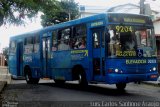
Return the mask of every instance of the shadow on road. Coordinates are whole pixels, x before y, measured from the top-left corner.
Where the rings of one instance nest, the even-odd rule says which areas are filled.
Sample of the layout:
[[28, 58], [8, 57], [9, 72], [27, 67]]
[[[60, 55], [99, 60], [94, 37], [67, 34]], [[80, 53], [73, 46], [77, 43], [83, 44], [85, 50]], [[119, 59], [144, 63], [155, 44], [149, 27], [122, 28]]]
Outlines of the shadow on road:
[[[35, 107], [34, 105], [35, 105], [39, 104], [40, 106], [38, 107], [44, 107], [47, 105], [55, 105], [56, 101], [59, 101], [58, 98], [65, 95], [65, 91], [66, 92], [71, 92], [71, 95], [70, 94], [66, 94], [66, 97], [63, 99], [70, 97], [72, 97], [72, 95], [76, 94], [72, 99], [70, 102], [70, 100], [57, 102], [57, 104], [62, 103], [73, 104], [73, 106], [74, 107], [78, 107], [74, 105], [84, 104], [83, 103], [90, 104], [89, 101], [94, 101], [94, 99], [103, 99], [108, 101], [108, 99], [112, 101], [120, 101], [118, 100], [125, 101], [132, 101], [133, 99], [136, 101], [140, 101], [138, 100], [145, 101], [143, 100], [150, 101], [150, 99], [154, 99], [154, 97], [148, 97], [147, 95], [141, 94], [140, 94], [130, 87], [127, 87], [130, 89], [125, 88], [127, 89], [123, 91], [117, 90], [115, 86], [110, 85], [106, 85], [98, 84], [100, 85], [91, 84], [86, 87], [83, 87], [83, 89], [80, 85], [73, 83], [66, 83], [62, 85], [55, 84], [54, 82], [42, 82], [36, 85], [37, 84], [27, 84], [23, 81], [15, 81], [15, 82], [7, 86], [3, 94], [4, 94], [7, 96], [7, 100], [3, 99], [4, 101], [8, 101], [8, 97], [11, 97], [11, 94], [10, 96], [8, 95], [13, 93], [16, 89], [18, 94], [19, 93], [21, 92], [22, 94], [23, 92], [28, 93], [24, 95], [28, 95], [31, 92], [35, 99], [32, 101], [25, 101], [25, 97], [23, 101], [21, 98], [25, 96], [21, 95], [18, 96], [16, 101], [17, 101], [19, 105], [27, 105], [26, 107]], [[85, 94], [89, 96], [87, 101], [82, 103], [82, 102], [71, 102], [77, 96], [82, 97], [83, 95], [81, 96], [81, 92], [85, 95]], [[43, 102], [38, 102], [40, 101], [36, 99], [38, 98], [42, 98], [43, 99], [45, 95], [46, 92], [47, 96], [54, 101], [48, 100], [44, 100], [46, 101], [41, 100], [39, 100]], [[53, 94], [56, 93], [54, 97], [53, 96], [49, 94]], [[54, 89], [58, 91], [56, 92], [54, 92]], [[91, 97], [96, 97], [92, 99]], [[45, 106], [41, 106], [44, 104], [45, 104]], [[70, 90], [71, 91], [66, 91], [66, 90]], [[52, 93], [53, 90], [54, 93]], [[74, 94], [72, 94], [73, 91]], [[77, 91], [78, 92], [78, 96], [77, 93]], [[88, 107], [88, 106], [89, 105], [85, 106]], [[71, 107], [73, 107], [72, 106], [68, 106]], [[56, 98], [54, 99], [51, 98]], [[47, 106], [50, 107], [52, 106]], [[130, 84], [129, 86], [131, 86]], [[7, 94], [8, 93], [10, 94]]]
[[[127, 90], [127, 86], [125, 90], [117, 90], [116, 87], [108, 85], [99, 85], [93, 84], [93, 85], [91, 84], [85, 87], [81, 87], [79, 84], [71, 83], [66, 83], [62, 85], [59, 85], [53, 82], [47, 82], [36, 84], [26, 84], [25, 82], [21, 82], [17, 84], [15, 83], [16, 84], [11, 84], [7, 86], [6, 90], [18, 89], [22, 89], [26, 90], [29, 89], [40, 88], [41, 84], [43, 86], [47, 86], [51, 88], [53, 87], [57, 88], [66, 89], [77, 91], [78, 89], [78, 91], [87, 92], [100, 94], [104, 95], [115, 96], [138, 96], [133, 93], [129, 93], [131, 92]], [[18, 81], [20, 80], [15, 80]]]
[[123, 95], [121, 96], [128, 95], [130, 94], [125, 91], [127, 90], [118, 90], [115, 88], [113, 88], [105, 86], [105, 87], [97, 85], [89, 85], [85, 87], [83, 87], [78, 84], [66, 83], [62, 85], [60, 85], [53, 83], [41, 83], [38, 85], [43, 85], [56, 87], [66, 89], [75, 90], [87, 92], [97, 93], [100, 94], [114, 96], [119, 96]]

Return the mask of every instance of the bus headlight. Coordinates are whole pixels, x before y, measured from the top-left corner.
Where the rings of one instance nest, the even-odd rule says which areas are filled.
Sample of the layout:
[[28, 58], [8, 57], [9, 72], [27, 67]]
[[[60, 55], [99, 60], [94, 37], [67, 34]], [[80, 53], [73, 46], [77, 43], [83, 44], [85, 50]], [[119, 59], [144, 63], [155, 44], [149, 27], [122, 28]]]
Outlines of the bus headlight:
[[115, 72], [116, 73], [123, 73], [123, 70], [117, 69], [116, 67]]
[[156, 67], [153, 67], [152, 70], [155, 71], [156, 71]]
[[108, 73], [123, 73], [123, 71], [117, 68], [113, 69], [115, 68], [109, 68], [108, 71]]
[[117, 74], [119, 70], [116, 68], [115, 71]]
[[155, 71], [158, 69], [155, 67], [152, 68], [150, 68], [150, 72]]

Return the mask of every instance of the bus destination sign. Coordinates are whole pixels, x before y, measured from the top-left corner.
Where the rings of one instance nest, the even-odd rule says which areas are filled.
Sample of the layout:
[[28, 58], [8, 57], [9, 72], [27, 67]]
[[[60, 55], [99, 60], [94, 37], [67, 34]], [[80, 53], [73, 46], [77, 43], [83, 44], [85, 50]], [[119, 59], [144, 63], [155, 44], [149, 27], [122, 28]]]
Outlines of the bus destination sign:
[[135, 23], [140, 24], [151, 23], [151, 21], [148, 17], [144, 16], [134, 15], [128, 14], [130, 15], [122, 14], [110, 14], [108, 17], [109, 22], [116, 23]]
[[145, 19], [137, 18], [133, 18], [125, 17], [123, 18], [124, 22], [131, 23], [145, 23]]

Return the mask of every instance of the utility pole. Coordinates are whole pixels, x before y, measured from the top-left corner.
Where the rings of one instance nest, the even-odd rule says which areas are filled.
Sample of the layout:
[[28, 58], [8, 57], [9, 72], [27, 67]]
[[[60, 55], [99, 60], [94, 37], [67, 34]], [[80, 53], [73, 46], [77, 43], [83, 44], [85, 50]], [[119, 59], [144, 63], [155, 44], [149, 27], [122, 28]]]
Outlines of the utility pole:
[[140, 14], [144, 14], [145, 9], [144, 8], [144, 4], [145, 0], [140, 0]]

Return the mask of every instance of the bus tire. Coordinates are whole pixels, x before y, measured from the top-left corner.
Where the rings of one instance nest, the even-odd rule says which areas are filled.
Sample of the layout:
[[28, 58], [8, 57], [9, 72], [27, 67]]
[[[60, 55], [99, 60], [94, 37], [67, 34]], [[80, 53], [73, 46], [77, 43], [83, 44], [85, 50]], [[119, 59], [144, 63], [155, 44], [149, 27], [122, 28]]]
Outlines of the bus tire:
[[85, 70], [81, 67], [79, 67], [77, 71], [78, 71], [78, 79], [79, 85], [83, 87], [84, 85], [84, 87], [88, 85], [88, 83], [86, 77]]
[[38, 84], [39, 80], [39, 78], [32, 78], [31, 71], [29, 67], [26, 67], [25, 70], [25, 77], [27, 84]]
[[86, 77], [85, 71], [81, 65], [75, 65], [72, 69], [72, 76], [73, 80], [78, 80], [79, 85], [82, 86], [87, 86], [88, 84]]
[[79, 85], [83, 87], [84, 85], [84, 87], [88, 85], [88, 84], [85, 74], [82, 72], [78, 74], [78, 77]]
[[126, 83], [119, 83], [117, 84], [116, 85], [117, 89], [120, 90], [124, 90], [126, 86]]

